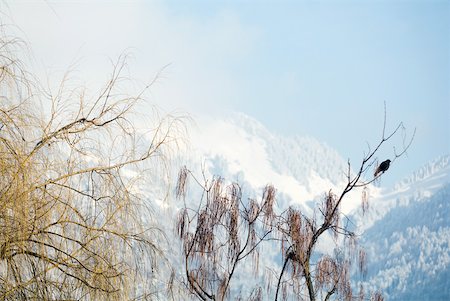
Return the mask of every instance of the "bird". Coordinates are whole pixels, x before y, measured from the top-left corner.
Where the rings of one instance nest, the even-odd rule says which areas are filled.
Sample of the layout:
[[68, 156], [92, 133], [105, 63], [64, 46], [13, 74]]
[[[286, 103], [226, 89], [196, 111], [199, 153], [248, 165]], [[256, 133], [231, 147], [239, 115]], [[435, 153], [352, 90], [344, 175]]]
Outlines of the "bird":
[[388, 170], [388, 169], [390, 165], [391, 160], [388, 159], [388, 160], [383, 161], [377, 168], [375, 171], [374, 176], [375, 177], [376, 177], [381, 173], [383, 173]]

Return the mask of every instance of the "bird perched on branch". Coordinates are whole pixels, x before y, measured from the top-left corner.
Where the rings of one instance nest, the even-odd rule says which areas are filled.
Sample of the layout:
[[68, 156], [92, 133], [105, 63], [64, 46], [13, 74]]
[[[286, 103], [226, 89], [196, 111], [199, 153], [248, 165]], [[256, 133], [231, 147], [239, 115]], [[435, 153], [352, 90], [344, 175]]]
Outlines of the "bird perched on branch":
[[376, 171], [375, 169], [374, 177], [377, 177], [380, 173], [384, 173], [389, 168], [391, 160], [390, 161], [389, 159], [384, 161], [377, 167]]

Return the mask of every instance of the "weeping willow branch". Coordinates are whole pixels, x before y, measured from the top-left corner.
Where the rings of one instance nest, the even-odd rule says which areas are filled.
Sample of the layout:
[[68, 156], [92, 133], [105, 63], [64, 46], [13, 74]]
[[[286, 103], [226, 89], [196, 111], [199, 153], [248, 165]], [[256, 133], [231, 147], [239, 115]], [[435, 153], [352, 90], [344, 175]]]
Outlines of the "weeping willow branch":
[[[122, 74], [126, 62], [122, 56], [115, 64], [110, 79], [96, 97], [87, 100], [84, 87], [67, 91], [66, 76], [56, 91], [43, 90], [25, 70], [20, 61], [13, 56], [18, 45], [14, 40], [0, 38], [0, 290], [1, 300], [33, 299], [48, 300], [74, 299], [79, 300], [130, 300], [144, 296], [149, 299], [166, 284], [153, 285], [160, 269], [171, 270], [161, 246], [165, 236], [151, 221], [151, 200], [142, 200], [138, 192], [139, 178], [145, 178], [150, 186], [155, 178], [164, 178], [170, 155], [177, 147], [179, 136], [183, 131], [183, 118], [168, 116], [161, 118], [152, 115], [151, 128], [143, 134], [135, 128], [136, 124], [133, 119], [149, 85], [134, 95], [125, 93], [123, 89], [127, 86]], [[50, 107], [48, 116], [44, 112], [46, 103]]]

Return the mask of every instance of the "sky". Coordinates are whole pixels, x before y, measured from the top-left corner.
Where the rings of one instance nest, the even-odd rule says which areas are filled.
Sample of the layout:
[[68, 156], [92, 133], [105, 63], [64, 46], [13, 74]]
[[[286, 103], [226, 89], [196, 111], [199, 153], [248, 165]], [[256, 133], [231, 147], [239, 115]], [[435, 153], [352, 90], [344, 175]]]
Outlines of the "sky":
[[[127, 72], [138, 83], [148, 83], [158, 74], [158, 79], [149, 91], [149, 100], [165, 112], [180, 112], [190, 114], [194, 120], [205, 118], [224, 118], [237, 111], [255, 118], [271, 131], [284, 136], [306, 135], [314, 137], [334, 148], [344, 157], [356, 162], [360, 160], [368, 143], [373, 146], [381, 139], [385, 103], [387, 108], [387, 130], [395, 128], [399, 122], [403, 122], [409, 135], [417, 128], [416, 136], [407, 156], [396, 160], [390, 179], [402, 178], [437, 156], [450, 153], [450, 1], [343, 1], [249, 1], [18, 1], [0, 3], [2, 23], [13, 25], [13, 31], [27, 42], [33, 67], [40, 76], [52, 79], [59, 78], [69, 69], [74, 70], [70, 75], [89, 87], [97, 87], [109, 77], [112, 62], [125, 53], [129, 55]], [[393, 157], [392, 145], [380, 151], [380, 159]], [[395, 145], [401, 145], [401, 134]]]

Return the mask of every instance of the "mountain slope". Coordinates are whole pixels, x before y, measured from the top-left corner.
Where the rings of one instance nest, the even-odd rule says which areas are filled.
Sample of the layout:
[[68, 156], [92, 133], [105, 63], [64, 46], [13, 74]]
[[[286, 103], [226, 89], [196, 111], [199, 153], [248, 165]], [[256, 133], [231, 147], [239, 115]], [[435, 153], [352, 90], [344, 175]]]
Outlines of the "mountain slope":
[[[367, 223], [362, 227], [366, 229], [362, 236], [362, 243], [369, 255], [368, 275], [364, 285], [381, 290], [389, 300], [450, 300], [450, 219], [450, 156], [445, 156], [434, 161], [420, 169], [410, 177], [402, 181], [392, 189], [381, 195], [379, 199], [373, 200], [372, 215], [367, 217]], [[365, 218], [359, 215], [358, 222], [363, 224]]]

